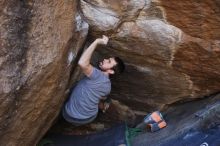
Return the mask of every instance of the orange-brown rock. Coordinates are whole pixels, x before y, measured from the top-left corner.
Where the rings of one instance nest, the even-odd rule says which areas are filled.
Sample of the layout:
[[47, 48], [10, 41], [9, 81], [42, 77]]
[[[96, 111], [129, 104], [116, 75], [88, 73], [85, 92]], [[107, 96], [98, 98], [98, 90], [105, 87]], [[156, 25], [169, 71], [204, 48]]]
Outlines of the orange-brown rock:
[[217, 0], [205, 0], [201, 1], [187, 0], [183, 1], [179, 0], [165, 1], [167, 0], [161, 0], [159, 6], [161, 6], [164, 10], [166, 14], [166, 19], [172, 24], [179, 28], [183, 31], [191, 36], [200, 38], [204, 39], [219, 40], [220, 38], [220, 33], [219, 35], [220, 27], [219, 23], [220, 21], [220, 2]]
[[[176, 102], [181, 102], [210, 95], [220, 91], [220, 24], [220, 9], [218, 0], [209, 0], [199, 1], [187, 0], [183, 1], [177, 0], [170, 1], [162, 0], [153, 1], [149, 0], [81, 0], [77, 1], [71, 0], [47, 1], [23, 1], [1, 0], [0, 5], [0, 102], [0, 145], [35, 145], [51, 125], [57, 115], [64, 101], [70, 85], [78, 79], [79, 71], [76, 67], [76, 61], [87, 37], [88, 27], [90, 27], [89, 41], [104, 34], [110, 36], [109, 46], [98, 49], [98, 55], [116, 55], [120, 57], [126, 62], [127, 68], [124, 74], [113, 81], [111, 97], [126, 105], [114, 104], [118, 110], [111, 115], [118, 114], [115, 120], [131, 119], [135, 116], [131, 110], [133, 109], [140, 113], [145, 113], [156, 109], [160, 109]], [[120, 114], [121, 107], [125, 110]], [[92, 58], [96, 61], [100, 58]], [[126, 116], [126, 111], [130, 112]]]
[[[215, 93], [220, 91], [220, 62], [219, 57], [220, 53], [219, 32], [219, 13], [220, 9], [217, 1], [206, 1], [198, 2], [190, 0], [184, 1], [175, 0], [171, 1], [162, 0], [158, 1], [153, 1], [147, 0], [143, 2], [134, 0], [126, 0], [118, 2], [114, 1], [109, 2], [104, 0], [100, 1], [94, 0], [90, 2], [85, 0], [81, 0], [81, 7], [84, 17], [92, 28], [90, 35], [95, 38], [103, 34], [110, 36], [110, 42], [107, 49], [100, 49], [100, 53], [106, 55], [116, 55], [122, 58], [127, 64], [127, 70], [122, 76], [113, 82], [113, 90], [111, 97], [122, 101], [134, 109], [145, 110], [161, 109], [166, 105], [171, 104], [175, 102], [202, 97]], [[122, 9], [125, 5], [130, 6], [137, 2], [139, 7], [131, 7], [124, 13]], [[116, 18], [112, 24], [106, 22], [112, 17]], [[95, 9], [98, 11], [88, 11], [89, 10], [84, 8]], [[105, 27], [101, 27], [105, 24], [109, 24]], [[105, 13], [110, 10], [112, 13]]]
[[0, 2], [0, 43], [1, 47], [0, 56], [0, 104], [0, 145], [9, 146], [25, 146], [36, 145], [37, 141], [44, 135], [57, 115], [62, 104], [65, 99], [65, 92], [70, 78], [70, 74], [73, 63], [87, 35], [88, 26], [77, 13], [76, 7], [77, 3], [73, 0], [65, 1], [66, 0], [54, 1], [20, 1], [4, 0]]

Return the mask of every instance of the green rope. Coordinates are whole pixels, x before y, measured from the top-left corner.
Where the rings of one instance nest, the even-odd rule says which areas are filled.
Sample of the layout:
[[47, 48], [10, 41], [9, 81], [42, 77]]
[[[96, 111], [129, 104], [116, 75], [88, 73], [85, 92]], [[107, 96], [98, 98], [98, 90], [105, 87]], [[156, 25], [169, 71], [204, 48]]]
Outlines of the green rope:
[[52, 141], [48, 139], [44, 139], [40, 140], [40, 142], [36, 145], [39, 146], [44, 146], [48, 144], [53, 145], [54, 144], [53, 141]]
[[132, 139], [144, 131], [138, 128], [129, 128], [126, 124], [126, 131], [125, 132], [127, 145], [130, 146], [131, 146], [131, 143]]

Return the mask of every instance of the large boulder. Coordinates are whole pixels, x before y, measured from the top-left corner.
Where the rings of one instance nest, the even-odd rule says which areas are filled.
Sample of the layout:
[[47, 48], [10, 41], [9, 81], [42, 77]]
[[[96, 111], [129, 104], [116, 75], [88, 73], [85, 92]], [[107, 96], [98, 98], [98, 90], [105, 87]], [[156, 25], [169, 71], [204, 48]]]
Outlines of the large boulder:
[[77, 13], [77, 2], [74, 0], [64, 1], [66, 0], [52, 1], [47, 0], [33, 1], [22, 1], [4, 0], [0, 2], [0, 43], [1, 47], [0, 68], [0, 100], [1, 104], [0, 109], [0, 145], [21, 146], [32, 145], [36, 145], [37, 141], [44, 135], [57, 115], [65, 98], [65, 92], [69, 82], [72, 69], [75, 66], [74, 61], [87, 35], [88, 29], [88, 24], [84, 22]]
[[207, 1], [196, 2], [192, 0], [182, 1], [177, 0], [171, 1], [163, 0], [159, 1], [143, 0], [139, 1], [135, 0], [110, 1], [104, 0], [94, 0], [90, 1], [84, 0], [80, 0], [80, 7], [85, 19], [92, 28], [90, 35], [95, 38], [104, 34], [110, 37], [110, 42], [106, 49], [101, 49], [99, 53], [105, 55], [116, 55], [122, 58], [127, 63], [127, 70], [123, 75], [113, 82], [113, 88], [111, 97], [118, 99], [133, 109], [138, 109], [144, 111], [148, 111], [156, 109], [161, 109], [165, 106], [179, 101], [183, 101], [198, 98], [220, 91], [220, 42], [219, 37], [220, 25], [218, 25], [220, 21], [219, 17], [220, 10], [218, 1]]
[[[108, 114], [109, 118], [103, 118], [104, 122], [111, 122], [125, 120], [134, 120], [135, 113], [141, 114], [157, 109], [166, 109], [169, 105], [197, 99], [220, 91], [220, 24], [220, 9], [218, 0], [207, 1], [209, 0], [199, 1], [188, 0], [184, 1], [176, 0], [171, 1], [163, 0], [158, 1], [144, 0], [84, 0], [34, 1], [23, 1], [1, 0], [0, 5], [0, 45], [1, 49], [0, 56], [0, 103], [0, 145], [35, 145], [51, 125], [58, 113], [68, 93], [70, 85], [78, 79], [80, 73], [75, 64], [81, 52], [90, 26], [89, 40], [92, 40], [104, 34], [110, 37], [108, 46], [97, 51], [97, 55], [116, 55], [122, 58], [126, 63], [127, 69], [123, 75], [113, 81], [111, 97], [118, 100], [113, 102], [113, 107]], [[100, 58], [92, 58], [96, 61]]]

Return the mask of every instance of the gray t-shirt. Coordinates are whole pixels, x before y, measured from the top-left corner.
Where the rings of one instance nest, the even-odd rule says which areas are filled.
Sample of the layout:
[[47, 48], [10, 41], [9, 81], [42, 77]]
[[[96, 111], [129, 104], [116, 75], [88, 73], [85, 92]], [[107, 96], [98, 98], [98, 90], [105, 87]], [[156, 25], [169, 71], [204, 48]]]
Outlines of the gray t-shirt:
[[106, 75], [101, 71], [94, 67], [93, 68], [92, 73], [89, 78], [86, 76], [78, 82], [77, 86], [74, 89], [69, 99], [66, 103], [64, 108], [65, 108], [66, 113], [71, 117], [79, 119], [86, 119], [96, 115], [98, 112], [98, 104], [101, 98], [102, 97], [106, 96], [110, 93], [111, 89], [111, 83], [108, 76]]

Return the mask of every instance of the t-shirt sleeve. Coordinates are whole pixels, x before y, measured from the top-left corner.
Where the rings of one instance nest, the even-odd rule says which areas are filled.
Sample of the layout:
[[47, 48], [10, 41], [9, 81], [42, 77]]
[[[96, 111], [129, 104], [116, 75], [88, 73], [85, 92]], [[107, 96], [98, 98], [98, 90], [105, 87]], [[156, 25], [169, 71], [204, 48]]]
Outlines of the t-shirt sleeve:
[[103, 73], [99, 70], [97, 68], [93, 67], [92, 69], [92, 73], [91, 74], [88, 78], [93, 79], [91, 80], [96, 80], [100, 78], [101, 76], [102, 78]]
[[110, 85], [110, 81], [102, 71], [94, 67], [93, 67], [91, 75], [87, 78], [89, 78], [89, 80], [87, 80], [87, 86], [90, 86], [87, 88], [89, 88], [93, 95], [98, 96], [96, 97], [100, 98], [109, 94], [111, 89]]

